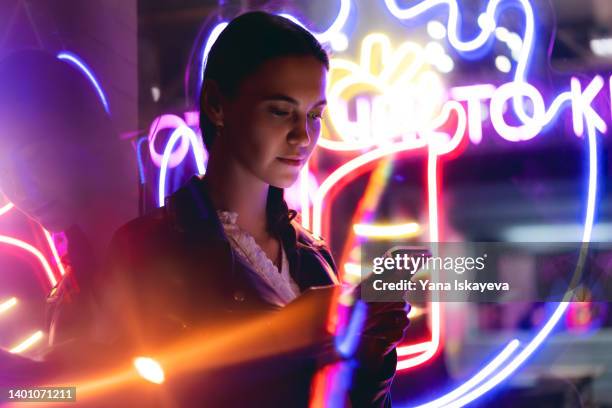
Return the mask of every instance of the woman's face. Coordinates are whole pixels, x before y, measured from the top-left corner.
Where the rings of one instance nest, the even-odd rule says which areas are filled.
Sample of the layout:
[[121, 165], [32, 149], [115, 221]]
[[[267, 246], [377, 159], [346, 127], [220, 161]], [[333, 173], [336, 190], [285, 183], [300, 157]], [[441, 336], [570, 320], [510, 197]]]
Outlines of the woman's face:
[[301, 169], [313, 151], [321, 131], [321, 116], [326, 104], [325, 96], [327, 71], [323, 63], [311, 56], [292, 56], [277, 58], [267, 61], [253, 74], [243, 80], [236, 96], [223, 102], [223, 121], [224, 129], [222, 135], [225, 147], [241, 166], [265, 183], [282, 188], [290, 187], [296, 180]]

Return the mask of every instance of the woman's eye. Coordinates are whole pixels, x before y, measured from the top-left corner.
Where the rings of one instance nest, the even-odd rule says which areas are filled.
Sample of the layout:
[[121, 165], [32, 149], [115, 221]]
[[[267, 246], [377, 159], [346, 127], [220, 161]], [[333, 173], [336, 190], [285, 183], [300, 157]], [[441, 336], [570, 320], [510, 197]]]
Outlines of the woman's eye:
[[321, 119], [322, 117], [322, 113], [320, 112], [312, 112], [308, 114], [311, 119]]
[[291, 112], [284, 110], [276, 108], [270, 108], [270, 110], [269, 110], [272, 115], [280, 117], [284, 117], [288, 116]]

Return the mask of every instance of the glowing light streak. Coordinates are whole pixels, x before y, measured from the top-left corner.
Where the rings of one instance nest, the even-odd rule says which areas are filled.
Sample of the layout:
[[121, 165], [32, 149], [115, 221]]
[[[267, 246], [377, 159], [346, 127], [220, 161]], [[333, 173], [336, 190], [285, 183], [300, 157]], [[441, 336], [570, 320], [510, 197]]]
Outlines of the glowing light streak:
[[346, 358], [352, 357], [357, 347], [359, 339], [360, 339], [359, 334], [362, 330], [365, 320], [367, 311], [367, 307], [365, 303], [361, 301], [357, 301], [356, 303], [349, 322], [344, 333], [340, 333], [335, 336], [335, 347], [339, 354]]
[[9, 236], [0, 235], [0, 242], [5, 244], [15, 246], [24, 250], [34, 255], [41, 264], [47, 275], [49, 281], [51, 285], [51, 287], [55, 287], [57, 284], [57, 280], [50, 265], [42, 253], [38, 249], [31, 245], [25, 242]]
[[9, 350], [10, 353], [17, 354], [21, 353], [28, 350], [43, 338], [43, 332], [39, 330], [31, 335], [20, 343]]
[[[419, 350], [423, 350], [422, 354], [406, 359], [398, 360], [397, 370], [399, 371], [417, 366], [427, 361], [434, 356], [440, 346], [441, 328], [441, 304], [434, 299], [430, 304], [430, 311], [431, 315], [430, 320], [431, 341], [416, 344], [397, 348], [398, 355], [409, 355], [413, 354]], [[428, 199], [429, 241], [432, 243], [431, 250], [433, 256], [437, 255], [437, 243], [439, 239], [438, 206], [438, 196], [439, 190], [437, 169], [438, 163], [438, 154], [433, 150], [429, 148], [428, 155], [427, 173], [428, 189], [427, 187]]]
[[323, 32], [319, 33], [313, 32], [318, 41], [323, 42], [329, 42], [333, 41], [335, 37], [339, 35], [343, 35], [341, 31], [344, 27], [348, 19], [350, 13], [351, 5], [351, 0], [340, 0], [340, 6], [339, 11], [335, 19], [328, 29]]
[[142, 144], [149, 141], [147, 137], [142, 137], [137, 141], [136, 146], [137, 160], [139, 176], [139, 181], [143, 186], [146, 182], [146, 176], [144, 166], [144, 161], [142, 155]]
[[63, 51], [56, 55], [58, 59], [70, 62], [74, 66], [84, 73], [90, 82], [94, 87], [102, 104], [103, 104], [105, 111], [110, 115], [110, 110], [108, 102], [105, 94], [99, 82], [93, 72], [82, 59], [75, 54], [68, 52]]
[[196, 162], [197, 169], [200, 175], [205, 173], [204, 156], [204, 152], [197, 137], [191, 128], [184, 125], [174, 130], [165, 148], [162, 158], [160, 167], [159, 184], [158, 204], [160, 207], [164, 205], [165, 195], [165, 191], [166, 175], [173, 148], [179, 139], [187, 139], [191, 146]]
[[46, 239], [53, 256], [56, 265], [59, 271], [61, 276], [64, 276], [66, 273], [65, 269], [61, 261], [55, 244], [51, 235], [47, 230], [43, 230]]
[[0, 216], [4, 215], [6, 213], [12, 209], [13, 207], [14, 209], [14, 204], [10, 203], [5, 204], [4, 206], [0, 207]]
[[[333, 58], [330, 63], [330, 85], [328, 91], [328, 108], [329, 114], [325, 117], [331, 132], [340, 136], [342, 140], [335, 140], [325, 137], [319, 138], [319, 145], [327, 149], [344, 151], [359, 150], [388, 142], [399, 137], [405, 138], [416, 137], [416, 132], [427, 128], [431, 120], [438, 112], [445, 98], [445, 92], [439, 77], [431, 71], [425, 69], [427, 53], [420, 45], [410, 42], [404, 42], [394, 51], [388, 36], [380, 33], [370, 33], [362, 40], [359, 64], [340, 58]], [[354, 97], [358, 116], [355, 121], [349, 120], [347, 101]], [[365, 93], [372, 93], [376, 95], [369, 100], [359, 96]]]
[[[448, 6], [447, 37], [449, 42], [458, 52], [472, 52], [484, 47], [491, 36], [495, 34], [497, 27], [498, 8], [504, 0], [493, 0], [488, 3], [486, 10], [479, 18], [480, 31], [477, 36], [465, 42], [459, 38], [460, 28], [459, 6], [456, 0], [425, 0], [411, 7], [403, 9], [399, 8], [395, 0], [384, 0], [389, 11], [397, 18], [401, 20], [407, 20], [415, 18], [433, 8], [444, 5]], [[531, 4], [528, 0], [516, 0], [523, 10], [525, 17], [525, 26], [524, 37], [518, 59], [514, 79], [517, 84], [524, 83], [534, 42], [535, 24], [535, 18]], [[513, 98], [515, 111], [523, 123], [528, 123], [530, 119], [524, 112], [521, 98]], [[506, 2], [505, 5], [516, 6], [515, 2]]]
[[395, 143], [377, 148], [357, 157], [342, 165], [329, 175], [321, 184], [313, 199], [313, 205], [312, 228], [315, 235], [321, 235], [322, 223], [322, 212], [324, 199], [335, 185], [346, 176], [357, 169], [383, 157], [393, 154], [421, 148], [426, 146], [426, 141], [421, 140], [415, 141], [404, 141]]
[[308, 230], [310, 227], [310, 208], [311, 206], [309, 190], [310, 176], [308, 163], [306, 163], [302, 169], [300, 173], [299, 182], [300, 200], [301, 206], [301, 213], [300, 211], [302, 226]]
[[424, 352], [430, 349], [432, 346], [431, 340], [426, 342], [418, 343], [417, 344], [398, 347], [397, 350], [398, 357], [402, 357], [404, 356], [411, 355]]
[[[149, 133], [149, 150], [152, 161], [158, 166], [161, 166], [161, 164], [163, 153], [161, 155], [156, 151], [154, 146], [157, 135], [160, 131], [170, 129], [176, 129], [185, 126], [185, 122], [178, 116], [170, 114], [165, 114], [156, 118], [152, 123]], [[168, 166], [171, 168], [178, 166], [186, 156], [189, 150], [189, 139], [185, 138], [181, 138], [179, 147], [169, 156]]]
[[482, 115], [481, 104], [483, 100], [491, 98], [495, 90], [495, 86], [488, 84], [483, 84], [481, 85], [477, 85], [462, 87], [455, 87], [451, 89], [451, 96], [458, 101], [465, 101], [467, 104], [469, 132], [469, 138], [472, 143], [479, 144], [482, 139]]
[[364, 224], [357, 224], [353, 225], [353, 229], [356, 235], [367, 238], [404, 238], [413, 237], [419, 234], [421, 230], [419, 224], [414, 222], [409, 223], [390, 225]]
[[[428, 142], [430, 154], [437, 156], [449, 154], [459, 147], [464, 136], [467, 125], [467, 119], [466, 114], [461, 104], [455, 101], [450, 100], [445, 103], [439, 116], [430, 123], [430, 129], [423, 132]], [[457, 123], [454, 134], [449, 139], [449, 135], [445, 133], [434, 131], [446, 123], [450, 117], [452, 111], [456, 112]]]
[[17, 304], [17, 298], [13, 297], [1, 303], [0, 304], [0, 314], [4, 313], [13, 307]]
[[207, 58], [211, 48], [214, 43], [218, 38], [222, 31], [227, 27], [228, 23], [226, 22], [221, 22], [214, 27], [207, 38], [205, 45], [202, 51], [200, 68], [199, 89], [200, 89], [203, 82]]
[[[527, 83], [517, 83], [511, 82], [503, 85], [496, 90], [491, 100], [491, 120], [495, 129], [500, 136], [509, 141], [523, 141], [532, 139], [541, 131], [546, 112], [542, 96], [536, 88]], [[511, 126], [506, 123], [504, 119], [504, 104], [510, 99], [519, 96], [523, 96], [527, 97], [532, 101], [533, 111], [533, 117], [522, 125], [518, 126]]]
[[583, 118], [588, 122], [592, 122], [597, 130], [604, 134], [607, 130], [607, 126], [602, 117], [593, 109], [592, 104], [593, 100], [604, 86], [604, 79], [600, 76], [595, 76], [584, 91], [582, 91], [580, 81], [574, 77], [571, 80], [572, 110], [574, 132], [578, 136], [582, 136], [584, 132], [584, 123]]
[[[374, 217], [375, 212], [381, 197], [384, 192], [387, 181], [393, 170], [393, 159], [391, 157], [382, 159], [378, 162], [375, 168], [371, 173], [364, 191], [356, 206], [350, 223], [351, 225], [369, 223]], [[354, 252], [363, 239], [358, 238], [353, 229], [349, 231], [344, 243], [340, 258], [339, 264], [343, 264], [355, 260]], [[344, 279], [345, 271], [340, 270], [342, 280]]]
[[495, 374], [486, 381], [471, 391], [457, 399], [446, 405], [446, 407], [462, 407], [481, 396], [497, 385], [515, 371], [542, 343], [548, 336], [565, 312], [570, 302], [562, 302], [555, 311], [551, 317], [530, 343], [525, 346], [511, 362], [502, 368]]
[[587, 205], [582, 242], [590, 242], [593, 228], [596, 205], [598, 170], [597, 147], [597, 134], [595, 126], [587, 120], [588, 141], [589, 149], [589, 173], [588, 184]]
[[437, 408], [444, 407], [447, 403], [451, 402], [456, 398], [461, 396], [481, 382], [503, 364], [514, 352], [520, 344], [519, 340], [514, 339], [490, 362], [471, 378], [455, 389], [442, 397], [425, 404], [419, 406], [416, 408]]

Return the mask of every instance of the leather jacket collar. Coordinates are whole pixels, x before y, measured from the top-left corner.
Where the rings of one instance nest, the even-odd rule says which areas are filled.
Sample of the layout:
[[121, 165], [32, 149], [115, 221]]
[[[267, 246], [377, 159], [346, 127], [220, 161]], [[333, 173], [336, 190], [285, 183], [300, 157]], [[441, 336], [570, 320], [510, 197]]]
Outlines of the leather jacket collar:
[[[186, 234], [191, 241], [198, 242], [205, 242], [211, 240], [220, 240], [225, 242], [229, 248], [229, 243], [208, 192], [208, 186], [205, 179], [194, 175], [182, 188], [166, 199], [166, 211], [173, 227]], [[334, 264], [331, 255], [324, 242], [302, 227], [295, 219], [282, 232], [280, 238], [288, 257], [291, 275], [301, 289], [304, 290], [309, 287], [337, 283]], [[236, 273], [235, 257], [232, 256], [232, 276]]]

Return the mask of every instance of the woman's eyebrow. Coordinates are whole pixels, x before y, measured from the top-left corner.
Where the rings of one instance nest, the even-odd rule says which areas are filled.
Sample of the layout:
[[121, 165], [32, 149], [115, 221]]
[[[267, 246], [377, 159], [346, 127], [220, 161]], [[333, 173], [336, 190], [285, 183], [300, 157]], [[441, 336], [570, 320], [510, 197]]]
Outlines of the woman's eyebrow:
[[[287, 95], [283, 94], [271, 94], [273, 95], [268, 95], [263, 98], [266, 101], [274, 100], [278, 101], [282, 101], [290, 103], [294, 105], [299, 106], [300, 104], [297, 100]], [[316, 107], [322, 105], [327, 105], [327, 100], [323, 99], [314, 104], [313, 107]]]

